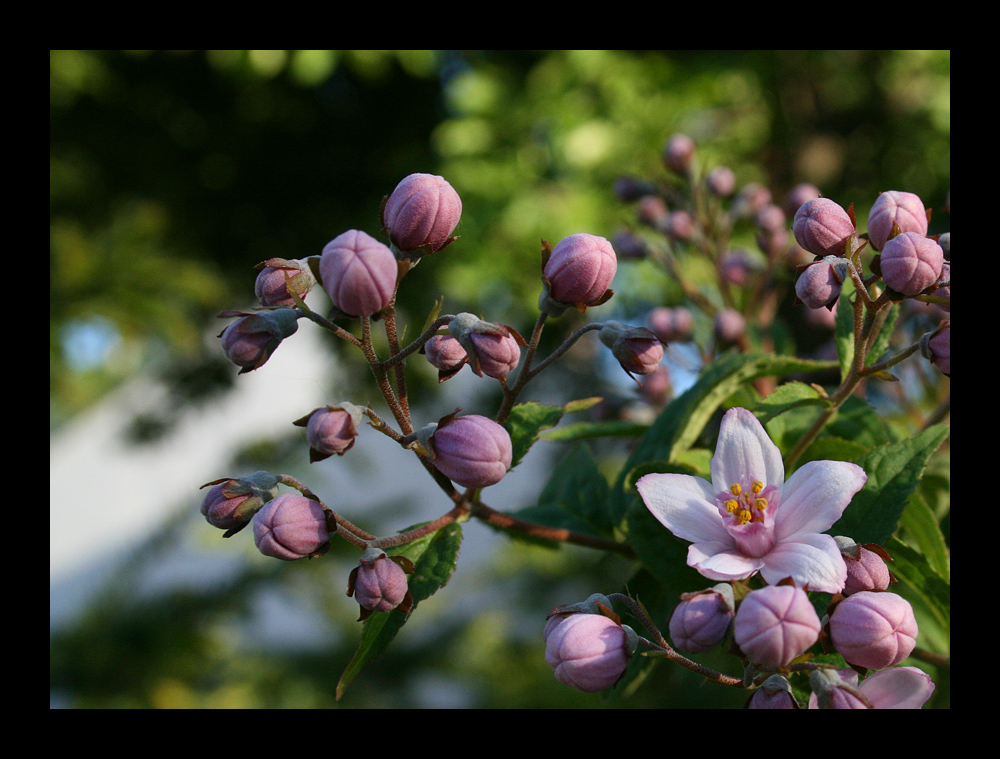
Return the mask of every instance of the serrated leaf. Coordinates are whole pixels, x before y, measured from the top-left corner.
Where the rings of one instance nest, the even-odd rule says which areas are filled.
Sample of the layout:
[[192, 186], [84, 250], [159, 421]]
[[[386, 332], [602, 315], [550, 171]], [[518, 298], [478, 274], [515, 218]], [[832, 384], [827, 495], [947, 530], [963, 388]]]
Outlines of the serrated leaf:
[[931, 427], [915, 436], [899, 442], [880, 445], [870, 450], [855, 462], [865, 470], [868, 479], [863, 488], [856, 494], [839, 521], [831, 529], [831, 534], [851, 537], [858, 543], [875, 543], [883, 545], [895, 531], [901, 515], [910, 497], [919, 485], [924, 470], [931, 456], [949, 435], [949, 427], [940, 424]]
[[[414, 565], [414, 573], [408, 577], [409, 588], [414, 600], [413, 609], [447, 583], [455, 567], [462, 537], [461, 524], [453, 522], [430, 534], [409, 543], [388, 550], [387, 554], [407, 557]], [[386, 649], [410, 615], [396, 610], [388, 612], [375, 612], [363, 623], [361, 639], [358, 650], [342, 674], [336, 690], [336, 699], [340, 699], [348, 687], [367, 665]]]

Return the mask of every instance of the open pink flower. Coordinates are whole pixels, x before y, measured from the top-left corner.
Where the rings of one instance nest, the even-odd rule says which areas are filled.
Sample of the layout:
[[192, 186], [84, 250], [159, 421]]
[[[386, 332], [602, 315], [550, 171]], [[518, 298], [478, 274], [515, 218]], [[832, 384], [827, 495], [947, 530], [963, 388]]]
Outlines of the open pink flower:
[[715, 454], [710, 463], [712, 482], [694, 476], [665, 473], [651, 473], [638, 479], [637, 488], [650, 512], [677, 537], [691, 542], [686, 563], [705, 577], [719, 581], [744, 579], [759, 571], [769, 585], [791, 576], [797, 586], [828, 593], [840, 592], [846, 583], [846, 567], [833, 536], [821, 534], [835, 523], [868, 478], [859, 465], [839, 461], [813, 461], [801, 466], [785, 483], [782, 456], [754, 415], [745, 408], [731, 408], [723, 418]]

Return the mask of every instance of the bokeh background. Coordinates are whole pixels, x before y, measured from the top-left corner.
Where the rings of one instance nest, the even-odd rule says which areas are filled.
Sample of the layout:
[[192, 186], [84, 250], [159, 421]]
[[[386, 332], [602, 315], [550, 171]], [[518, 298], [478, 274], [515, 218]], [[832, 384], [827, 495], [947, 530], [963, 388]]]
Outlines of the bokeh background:
[[[542, 659], [541, 626], [549, 607], [618, 588], [630, 573], [627, 563], [579, 548], [558, 550], [511, 540], [478, 523], [467, 524], [459, 566], [449, 585], [422, 604], [395, 642], [336, 702], [333, 689], [358, 644], [357, 605], [344, 594], [356, 551], [343, 543], [321, 560], [288, 564], [258, 555], [247, 532], [226, 541], [198, 515], [202, 483], [263, 468], [297, 475], [355, 523], [386, 534], [448, 510], [421, 468], [371, 429], [347, 456], [309, 465], [303, 433], [290, 422], [327, 402], [377, 400], [357, 356], [306, 322], [261, 370], [239, 377], [218, 348], [219, 310], [253, 307], [254, 265], [268, 258], [316, 256], [328, 241], [350, 227], [379, 234], [378, 204], [407, 173], [441, 173], [463, 197], [460, 240], [412, 270], [398, 296], [401, 319], [415, 335], [438, 297], [446, 312], [471, 311], [529, 334], [537, 309], [541, 242], [583, 231], [608, 237], [636, 225], [635, 209], [615, 196], [616, 178], [662, 176], [661, 149], [669, 135], [685, 132], [698, 142], [698, 166], [729, 165], [741, 184], [762, 183], [778, 198], [802, 181], [864, 217], [879, 190], [915, 191], [935, 212], [930, 233], [946, 231], [950, 178], [950, 51], [98, 51], [50, 51], [50, 688], [53, 707], [128, 708], [710, 707], [738, 705], [738, 694], [704, 686], [682, 669], [659, 666], [626, 698], [586, 696], [559, 685]], [[553, 379], [529, 386], [529, 399], [560, 401], [602, 393], [616, 409], [631, 402], [636, 390], [603, 363], [595, 342], [576, 351]], [[423, 366], [411, 370], [414, 395], [427, 422], [456, 408], [492, 414], [496, 388], [466, 371], [443, 385]], [[605, 317], [637, 322], [654, 305], [676, 305], [680, 296], [662, 274], [641, 261], [620, 267]], [[508, 511], [533, 504], [564, 448], [543, 441], [515, 473], [489, 492], [490, 504]], [[620, 450], [597, 450], [611, 473]], [[321, 291], [306, 301], [324, 309]]]

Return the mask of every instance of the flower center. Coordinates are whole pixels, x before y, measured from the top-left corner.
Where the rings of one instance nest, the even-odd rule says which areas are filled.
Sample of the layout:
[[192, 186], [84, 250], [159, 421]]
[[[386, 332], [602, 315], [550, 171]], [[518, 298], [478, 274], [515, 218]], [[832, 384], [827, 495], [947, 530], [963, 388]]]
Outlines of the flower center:
[[754, 480], [749, 488], [744, 488], [742, 484], [737, 482], [730, 485], [728, 493], [722, 493], [719, 497], [723, 502], [726, 514], [730, 517], [732, 524], [739, 525], [744, 525], [751, 522], [764, 522], [771, 488], [766, 488], [761, 481]]

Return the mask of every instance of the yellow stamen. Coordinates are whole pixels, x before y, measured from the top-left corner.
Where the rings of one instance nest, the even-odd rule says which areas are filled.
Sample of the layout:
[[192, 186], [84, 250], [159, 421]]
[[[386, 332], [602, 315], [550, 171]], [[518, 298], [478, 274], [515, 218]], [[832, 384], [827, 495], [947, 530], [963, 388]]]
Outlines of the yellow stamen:
[[734, 512], [738, 508], [738, 504], [736, 500], [730, 499], [725, 502], [726, 510], [730, 513]]
[[734, 496], [738, 496], [742, 494], [742, 489], [739, 483], [735, 483], [730, 486], [730, 490]]
[[755, 481], [752, 486], [752, 490], [755, 495], [761, 493], [764, 488], [763, 484], [759, 481]]
[[745, 524], [751, 520], [752, 516], [750, 511], [746, 510], [741, 510], [737, 517], [739, 525]]
[[756, 508], [762, 511], [766, 509], [768, 505], [767, 499], [761, 498], [756, 498], [754, 504]]

